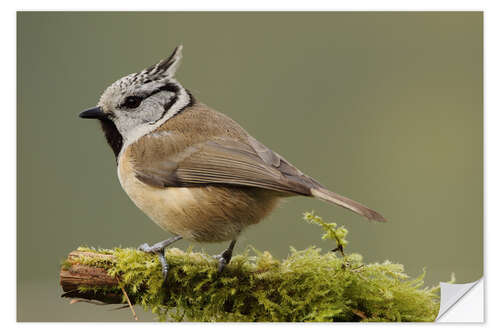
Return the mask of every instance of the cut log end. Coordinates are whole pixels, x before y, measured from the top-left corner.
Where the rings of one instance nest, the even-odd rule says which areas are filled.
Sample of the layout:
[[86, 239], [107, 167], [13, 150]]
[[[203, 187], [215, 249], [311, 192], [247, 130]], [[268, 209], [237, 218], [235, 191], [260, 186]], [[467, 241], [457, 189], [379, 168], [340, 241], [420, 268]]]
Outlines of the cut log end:
[[[106, 303], [113, 304], [119, 304], [123, 303], [122, 293], [110, 291], [114, 287], [118, 287], [118, 280], [107, 273], [108, 268], [91, 266], [80, 263], [77, 259], [86, 258], [97, 258], [105, 262], [109, 262], [110, 268], [114, 259], [113, 255], [108, 255], [82, 251], [74, 251], [69, 254], [65, 265], [61, 268], [60, 275], [60, 284], [64, 292], [61, 297], [81, 299], [96, 300]], [[85, 291], [81, 289], [90, 289]]]

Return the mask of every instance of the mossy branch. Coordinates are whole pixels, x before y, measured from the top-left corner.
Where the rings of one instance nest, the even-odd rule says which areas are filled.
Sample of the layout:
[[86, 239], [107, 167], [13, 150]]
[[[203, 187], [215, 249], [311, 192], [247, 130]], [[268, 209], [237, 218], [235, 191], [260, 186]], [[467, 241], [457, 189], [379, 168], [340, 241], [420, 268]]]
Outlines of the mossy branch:
[[[156, 314], [160, 320], [217, 321], [434, 321], [439, 309], [437, 288], [423, 288], [424, 274], [412, 280], [404, 272], [404, 266], [388, 262], [369, 264], [364, 264], [359, 254], [338, 255], [334, 252], [321, 253], [320, 249], [313, 247], [301, 251], [293, 249], [287, 259], [280, 262], [272, 257], [269, 252], [260, 252], [254, 249], [234, 257], [222, 274], [217, 274], [217, 263], [211, 256], [201, 253], [170, 248], [164, 252], [170, 267], [167, 281], [163, 283], [160, 265], [156, 256], [128, 248], [116, 248], [112, 250], [97, 250], [83, 247], [71, 252], [62, 266], [60, 275], [65, 297], [89, 299], [114, 304], [127, 304], [121, 288], [125, 289], [132, 303], [140, 305]], [[325, 229], [325, 239], [334, 239], [337, 243], [337, 248], [345, 246], [346, 229], [327, 222], [309, 212], [305, 217], [309, 222], [321, 225]]]

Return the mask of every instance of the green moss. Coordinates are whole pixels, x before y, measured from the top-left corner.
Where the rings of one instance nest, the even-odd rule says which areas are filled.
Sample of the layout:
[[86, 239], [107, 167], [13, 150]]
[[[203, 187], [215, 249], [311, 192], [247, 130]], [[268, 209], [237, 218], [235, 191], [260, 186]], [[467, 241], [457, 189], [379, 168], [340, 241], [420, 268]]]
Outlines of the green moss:
[[[146, 309], [152, 311], [161, 320], [206, 321], [403, 321], [434, 321], [439, 309], [437, 288], [424, 288], [423, 275], [411, 280], [405, 273], [402, 265], [389, 262], [365, 264], [359, 254], [338, 255], [334, 252], [321, 253], [321, 249], [311, 247], [304, 250], [291, 249], [289, 257], [282, 261], [277, 260], [268, 252], [261, 252], [249, 248], [244, 254], [235, 256], [222, 275], [217, 275], [217, 262], [207, 254], [170, 248], [165, 253], [170, 268], [167, 280], [163, 285], [160, 265], [157, 256], [128, 248], [116, 248], [112, 250], [92, 250], [100, 253], [113, 254], [116, 259], [113, 263], [101, 262], [97, 259], [87, 260], [86, 264], [107, 267], [110, 275], [119, 277], [129, 296]], [[322, 226], [325, 232], [323, 238], [335, 240], [338, 246], [345, 246], [347, 230], [332, 223], [326, 223], [319, 217], [307, 212], [305, 219]]]

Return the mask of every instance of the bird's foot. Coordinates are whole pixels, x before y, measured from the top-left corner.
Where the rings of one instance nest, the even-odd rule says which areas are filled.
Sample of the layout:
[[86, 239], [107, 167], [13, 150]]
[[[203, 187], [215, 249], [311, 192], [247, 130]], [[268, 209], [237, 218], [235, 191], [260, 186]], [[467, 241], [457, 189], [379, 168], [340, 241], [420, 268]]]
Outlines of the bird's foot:
[[236, 241], [237, 240], [232, 240], [229, 246], [229, 247], [220, 254], [213, 257], [219, 262], [218, 267], [218, 273], [221, 273], [231, 260], [233, 251]]
[[147, 243], [143, 243], [145, 244], [141, 244], [138, 248], [138, 250], [148, 253], [152, 253], [160, 250], [162, 249], [156, 250], [152, 247], [154, 246], [151, 246]]
[[156, 252], [157, 255], [159, 259], [161, 265], [161, 269], [163, 280], [164, 281], [168, 280], [167, 279], [168, 272], [169, 266], [167, 262], [163, 251], [161, 252]]
[[232, 249], [225, 249], [221, 254], [217, 255], [214, 256], [214, 257], [218, 262], [218, 273], [221, 273], [231, 260], [232, 256]]
[[154, 246], [149, 246], [146, 242], [138, 247], [138, 250], [148, 253], [154, 253], [157, 255], [161, 265], [161, 270], [164, 282], [165, 280], [166, 282], [169, 266], [164, 255], [164, 253], [163, 249], [159, 250], [155, 249]]
[[233, 247], [230, 247], [226, 249], [221, 253], [213, 257], [219, 262], [219, 267], [217, 270], [219, 274], [224, 270], [231, 260], [231, 259], [233, 256]]
[[164, 249], [176, 241], [182, 238], [181, 236], [176, 236], [155, 244], [151, 246], [149, 244], [145, 243], [139, 246], [138, 250], [148, 253], [154, 253], [158, 256], [161, 266], [161, 270], [164, 281], [166, 280], [168, 272], [169, 266], [166, 260], [164, 253]]

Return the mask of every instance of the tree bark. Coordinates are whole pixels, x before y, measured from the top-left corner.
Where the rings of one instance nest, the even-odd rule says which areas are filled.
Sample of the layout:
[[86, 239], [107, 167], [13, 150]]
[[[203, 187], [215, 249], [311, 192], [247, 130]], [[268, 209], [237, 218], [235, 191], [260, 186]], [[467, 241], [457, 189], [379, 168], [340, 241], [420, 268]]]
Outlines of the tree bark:
[[[60, 283], [63, 289], [64, 293], [62, 297], [82, 299], [95, 300], [110, 304], [124, 304], [122, 296], [124, 294], [111, 291], [106, 291], [107, 287], [119, 287], [117, 279], [107, 274], [107, 269], [110, 268], [114, 260], [114, 256], [110, 255], [94, 253], [95, 252], [73, 251], [68, 256], [66, 263], [61, 269], [60, 274]], [[101, 267], [94, 267], [75, 262], [75, 258], [82, 258], [82, 257], [102, 259], [109, 263], [109, 267], [105, 268]], [[83, 291], [78, 288], [83, 286], [92, 288], [99, 287], [97, 291], [92, 290], [88, 291]]]

